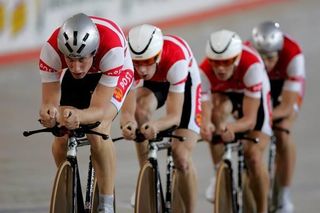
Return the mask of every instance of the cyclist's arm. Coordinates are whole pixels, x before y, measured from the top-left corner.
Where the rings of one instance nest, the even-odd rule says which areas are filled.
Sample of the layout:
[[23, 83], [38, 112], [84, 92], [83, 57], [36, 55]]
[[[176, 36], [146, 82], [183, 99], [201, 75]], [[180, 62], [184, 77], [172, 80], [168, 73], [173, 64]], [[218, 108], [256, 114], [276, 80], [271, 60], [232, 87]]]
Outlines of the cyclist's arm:
[[124, 126], [130, 122], [136, 123], [135, 115], [136, 107], [136, 89], [131, 89], [126, 97], [122, 107], [121, 106], [120, 121], [120, 126], [124, 127]]
[[257, 114], [260, 103], [260, 99], [254, 98], [248, 96], [244, 96], [243, 103], [243, 109], [242, 107], [243, 113], [243, 117], [237, 120], [233, 123], [228, 124], [228, 128], [232, 128], [232, 129], [235, 133], [238, 132], [244, 132], [253, 129], [255, 126], [257, 118]]
[[104, 86], [103, 84], [99, 83], [95, 89], [92, 96], [89, 108], [81, 110], [78, 109], [80, 123], [83, 124], [88, 124], [93, 123], [97, 121], [107, 120], [111, 120], [114, 118], [114, 114], [116, 109], [114, 105], [111, 103], [111, 99], [113, 95], [114, 91], [114, 87], [112, 87]]
[[59, 105], [60, 97], [60, 82], [48, 82], [46, 83], [42, 83], [42, 105], [50, 105], [56, 107], [60, 106]]
[[276, 107], [274, 109], [272, 115], [273, 120], [276, 120], [282, 118], [288, 117], [294, 110], [294, 104], [298, 102], [297, 101], [299, 94], [296, 92], [285, 90], [283, 90], [282, 93], [281, 97], [282, 97], [281, 103]]
[[161, 131], [169, 128], [173, 126], [173, 125], [177, 125], [178, 126], [180, 122], [182, 112], [182, 108], [184, 100], [184, 93], [170, 92], [169, 91], [166, 103], [166, 115], [163, 117], [154, 122], [154, 123], [159, 131]]

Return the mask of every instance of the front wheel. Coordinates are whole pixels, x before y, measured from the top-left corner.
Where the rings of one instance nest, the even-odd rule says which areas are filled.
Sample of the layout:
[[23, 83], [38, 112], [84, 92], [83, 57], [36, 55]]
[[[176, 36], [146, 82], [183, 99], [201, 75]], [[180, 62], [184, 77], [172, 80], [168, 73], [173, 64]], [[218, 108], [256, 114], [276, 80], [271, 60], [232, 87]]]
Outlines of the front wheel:
[[181, 194], [179, 190], [179, 184], [177, 180], [177, 171], [175, 170], [173, 170], [172, 187], [172, 196], [171, 200], [172, 202], [171, 204], [172, 208], [172, 212], [177, 213], [182, 213], [186, 212], [186, 208], [183, 201]]
[[159, 178], [156, 171], [149, 162], [144, 165], [140, 171], [138, 178], [136, 189], [135, 206], [135, 213], [148, 213], [163, 212], [164, 208], [163, 204], [163, 200], [161, 196], [157, 196], [157, 182], [156, 178]]
[[234, 207], [234, 202], [232, 192], [232, 171], [228, 164], [224, 162], [222, 162], [219, 166], [216, 173], [215, 197], [214, 200], [214, 213], [233, 213], [237, 211]]
[[71, 165], [69, 161], [65, 161], [59, 168], [56, 174], [51, 198], [50, 209], [50, 213], [68, 213], [72, 212], [72, 208], [73, 198], [72, 194], [73, 188], [73, 170]]

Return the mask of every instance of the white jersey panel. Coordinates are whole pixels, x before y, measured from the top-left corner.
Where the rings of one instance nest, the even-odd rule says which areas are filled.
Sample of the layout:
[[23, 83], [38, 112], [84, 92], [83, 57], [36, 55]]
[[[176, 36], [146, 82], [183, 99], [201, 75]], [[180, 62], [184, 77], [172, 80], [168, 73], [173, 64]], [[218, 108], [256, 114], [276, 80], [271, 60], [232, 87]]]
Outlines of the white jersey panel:
[[288, 65], [287, 72], [289, 79], [285, 80], [285, 81], [283, 89], [286, 90], [294, 92], [302, 92], [303, 88], [303, 82], [306, 76], [305, 67], [305, 60], [303, 55], [302, 54], [298, 54], [292, 59]]
[[246, 88], [244, 92], [245, 95], [254, 98], [260, 98], [261, 96], [261, 90], [250, 90], [247, 88], [251, 88], [257, 86], [257, 87], [262, 84], [263, 84], [263, 74], [265, 71], [265, 70], [262, 64], [258, 63], [253, 63], [248, 69], [244, 76], [243, 80]]
[[183, 93], [185, 89], [185, 81], [188, 75], [189, 68], [188, 66], [188, 62], [185, 60], [180, 60], [176, 62], [170, 67], [170, 68], [167, 74], [167, 79], [170, 83], [170, 87], [169, 90], [170, 92]]
[[52, 46], [47, 42], [43, 45], [40, 55], [40, 60], [48, 66], [53, 68], [55, 72], [53, 72], [49, 70], [41, 70], [43, 69], [41, 68], [45, 69], [44, 65], [43, 67], [40, 66], [40, 71], [41, 79], [42, 83], [55, 82], [59, 81], [59, 71], [61, 70], [62, 64], [61, 60], [58, 54]]

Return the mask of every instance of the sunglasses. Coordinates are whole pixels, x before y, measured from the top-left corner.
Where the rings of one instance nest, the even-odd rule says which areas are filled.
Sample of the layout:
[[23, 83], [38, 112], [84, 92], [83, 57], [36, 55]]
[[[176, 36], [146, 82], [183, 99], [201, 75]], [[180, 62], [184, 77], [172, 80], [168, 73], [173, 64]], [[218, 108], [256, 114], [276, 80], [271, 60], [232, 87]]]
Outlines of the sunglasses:
[[229, 59], [224, 60], [220, 60], [208, 59], [210, 64], [213, 66], [221, 66], [226, 67], [232, 65], [233, 65], [237, 58], [237, 56]]
[[156, 63], [159, 56], [159, 54], [157, 54], [157, 55], [151, 58], [144, 60], [131, 60], [133, 61], [133, 65], [136, 66], [148, 66], [152, 65]]

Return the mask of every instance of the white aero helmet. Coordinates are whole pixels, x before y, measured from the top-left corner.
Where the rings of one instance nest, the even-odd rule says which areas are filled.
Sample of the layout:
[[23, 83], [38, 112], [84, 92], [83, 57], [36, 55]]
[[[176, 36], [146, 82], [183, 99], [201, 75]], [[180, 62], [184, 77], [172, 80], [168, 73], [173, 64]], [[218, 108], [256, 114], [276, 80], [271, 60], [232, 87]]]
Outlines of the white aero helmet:
[[206, 50], [206, 55], [209, 59], [218, 60], [224, 60], [236, 57], [238, 55], [242, 52], [242, 41], [238, 34], [234, 32], [227, 30], [222, 30], [214, 32], [210, 35], [210, 39], [207, 43]]
[[282, 49], [284, 41], [283, 34], [278, 23], [270, 21], [267, 21], [260, 24], [252, 30], [252, 39], [254, 47], [260, 52], [263, 53], [267, 53], [279, 51]]
[[99, 33], [96, 26], [88, 16], [82, 13], [79, 13], [66, 20], [60, 29], [58, 36], [58, 47], [61, 52], [65, 55], [72, 58], [81, 58], [87, 56], [91, 54], [95, 54], [97, 49], [99, 45], [100, 38]]
[[158, 27], [153, 26], [153, 25], [144, 24], [135, 27], [130, 30], [128, 34], [128, 41], [130, 49], [130, 52], [133, 60], [146, 60], [156, 56], [160, 53], [163, 47], [163, 35], [161, 31]]

